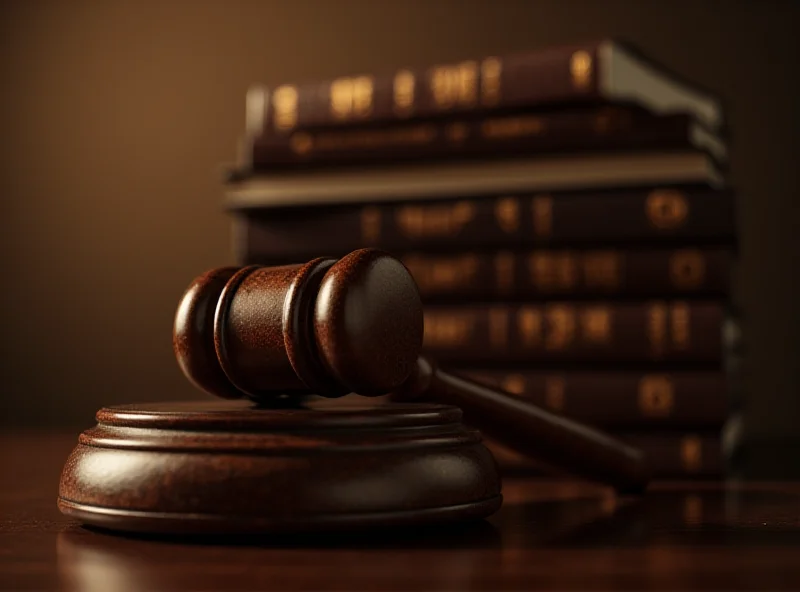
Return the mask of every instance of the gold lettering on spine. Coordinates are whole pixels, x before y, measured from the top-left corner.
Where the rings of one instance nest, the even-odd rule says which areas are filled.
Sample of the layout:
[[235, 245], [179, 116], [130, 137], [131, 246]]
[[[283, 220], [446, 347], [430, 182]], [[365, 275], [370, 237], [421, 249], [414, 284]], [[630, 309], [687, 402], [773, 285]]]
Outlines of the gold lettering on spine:
[[362, 242], [366, 245], [374, 245], [380, 239], [381, 223], [381, 212], [379, 208], [372, 206], [368, 206], [361, 209], [361, 232]]
[[581, 311], [580, 320], [582, 341], [588, 344], [595, 345], [608, 345], [612, 339], [612, 324], [611, 319], [612, 315], [608, 306], [589, 306]]
[[534, 252], [528, 256], [528, 270], [530, 281], [538, 291], [550, 291], [552, 288], [551, 271], [551, 257], [550, 253]]
[[565, 381], [563, 377], [557, 376], [548, 376], [545, 380], [545, 402], [546, 406], [555, 411], [562, 412], [565, 406]]
[[353, 96], [352, 82], [350, 78], [341, 78], [333, 81], [330, 85], [330, 93], [329, 102], [331, 114], [338, 119], [348, 119], [352, 114], [353, 104], [352, 106]]
[[298, 116], [298, 93], [296, 87], [289, 85], [284, 85], [275, 89], [272, 94], [272, 100], [274, 107], [275, 126], [279, 130], [287, 130], [292, 128], [296, 125]]
[[354, 114], [359, 117], [364, 117], [370, 114], [372, 110], [373, 82], [370, 77], [365, 76], [354, 79], [353, 84], [353, 98], [352, 102]]
[[551, 236], [553, 224], [552, 197], [543, 195], [541, 196], [535, 196], [532, 200], [532, 205], [533, 227], [534, 235], [538, 238], [545, 238]]
[[477, 62], [471, 61], [461, 63], [458, 67], [459, 71], [459, 101], [461, 105], [466, 107], [473, 106], [477, 100], [477, 90], [478, 68]]
[[437, 67], [432, 70], [429, 82], [434, 101], [436, 105], [439, 109], [450, 109], [455, 105], [457, 98], [457, 83], [450, 69], [446, 67]]
[[330, 86], [330, 108], [332, 116], [337, 119], [342, 120], [353, 118], [361, 118], [370, 114], [372, 109], [373, 82], [371, 77], [364, 76], [354, 78], [346, 77], [334, 80]]
[[671, 305], [670, 315], [672, 343], [676, 349], [685, 350], [690, 346], [691, 336], [691, 318], [689, 305], [684, 302], [677, 302]]
[[597, 289], [616, 290], [620, 288], [621, 278], [622, 259], [618, 252], [610, 251], [591, 251], [584, 254], [582, 261], [584, 282], [587, 288]]
[[524, 376], [520, 374], [510, 374], [503, 379], [500, 385], [502, 390], [515, 395], [523, 395], [526, 388], [526, 382]]
[[408, 238], [454, 237], [461, 233], [466, 225], [473, 220], [476, 212], [476, 207], [473, 202], [463, 201], [452, 205], [450, 204], [435, 206], [407, 206], [401, 207], [396, 211], [395, 220], [399, 231]]
[[506, 233], [514, 233], [518, 231], [520, 218], [519, 211], [519, 202], [517, 198], [513, 197], [506, 197], [498, 200], [495, 204], [494, 213], [499, 227]]
[[671, 255], [669, 262], [669, 272], [671, 283], [675, 288], [686, 289], [696, 289], [702, 285], [705, 279], [705, 259], [702, 253], [696, 250], [680, 250]]
[[574, 255], [569, 252], [557, 253], [535, 252], [530, 255], [528, 262], [529, 271], [532, 284], [541, 292], [553, 292], [568, 291], [574, 288], [577, 282], [576, 263]]
[[652, 226], [658, 229], [665, 230], [673, 230], [681, 226], [686, 221], [689, 211], [688, 203], [684, 195], [678, 190], [655, 190], [648, 195], [645, 205], [645, 213]]
[[656, 417], [658, 418], [669, 417], [672, 413], [674, 405], [674, 388], [672, 382], [668, 376], [662, 375], [646, 375], [639, 381], [637, 397], [639, 410], [642, 416], [647, 417]]
[[702, 469], [703, 459], [702, 440], [696, 436], [688, 436], [682, 439], [680, 452], [682, 465], [684, 469], [687, 473], [697, 473]]
[[408, 115], [413, 111], [415, 92], [415, 76], [411, 71], [405, 70], [401, 70], [395, 75], [393, 87], [394, 107], [395, 112], [401, 115]]
[[570, 252], [556, 253], [553, 259], [558, 285], [564, 290], [573, 290], [576, 286], [578, 277], [577, 272], [577, 264], [576, 257]]
[[502, 64], [501, 60], [495, 57], [491, 57], [483, 60], [481, 64], [481, 101], [483, 105], [488, 106], [496, 105], [500, 101], [501, 95], [501, 86]]
[[651, 355], [656, 358], [663, 356], [666, 344], [667, 320], [667, 308], [665, 304], [661, 302], [657, 302], [650, 305], [647, 312], [647, 335], [650, 346]]
[[489, 314], [488, 318], [489, 324], [489, 339], [490, 345], [493, 349], [497, 350], [506, 348], [508, 344], [508, 311], [500, 308], [494, 308], [489, 310]]
[[477, 99], [477, 63], [473, 61], [468, 61], [455, 66], [444, 66], [433, 68], [430, 73], [429, 82], [434, 101], [437, 107], [442, 110], [450, 109], [456, 106], [465, 107], [470, 107], [474, 105]]
[[571, 79], [574, 87], [580, 90], [589, 90], [593, 76], [593, 60], [591, 55], [588, 51], [581, 50], [572, 54], [569, 66]]
[[515, 283], [515, 257], [513, 253], [509, 252], [498, 252], [494, 258], [496, 289], [501, 294], [507, 294], [513, 290]]
[[431, 347], [461, 347], [469, 343], [474, 331], [475, 317], [473, 313], [469, 312], [449, 313], [434, 311], [426, 311], [424, 315], [424, 345]]
[[564, 350], [570, 347], [574, 341], [576, 325], [576, 313], [574, 307], [566, 305], [557, 304], [546, 307], [545, 312], [545, 316], [547, 323], [547, 329], [545, 333], [545, 340], [544, 345], [547, 350], [556, 351]]
[[538, 347], [542, 339], [542, 316], [540, 310], [528, 307], [524, 307], [519, 310], [517, 314], [517, 323], [520, 334], [519, 336], [524, 347]]
[[460, 289], [468, 288], [474, 281], [479, 265], [478, 256], [471, 254], [449, 258], [436, 259], [410, 254], [402, 259], [403, 264], [407, 267], [422, 293], [427, 294], [441, 292], [450, 292]]

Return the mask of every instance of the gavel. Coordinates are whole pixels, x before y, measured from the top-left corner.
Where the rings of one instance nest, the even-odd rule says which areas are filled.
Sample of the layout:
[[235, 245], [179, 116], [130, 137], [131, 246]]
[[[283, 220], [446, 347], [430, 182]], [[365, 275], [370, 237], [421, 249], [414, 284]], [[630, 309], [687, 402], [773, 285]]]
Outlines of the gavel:
[[522, 399], [443, 371], [421, 354], [424, 328], [422, 303], [415, 281], [399, 260], [377, 249], [360, 249], [340, 258], [318, 258], [300, 265], [228, 267], [212, 270], [194, 279], [181, 300], [175, 318], [173, 344], [180, 367], [191, 382], [208, 393], [225, 398], [249, 398], [265, 406], [314, 394], [324, 397], [337, 397], [350, 393], [370, 397], [389, 394], [393, 401], [429, 400], [462, 408], [465, 422], [512, 449], [577, 476], [613, 486], [620, 493], [642, 493], [646, 487], [650, 474], [641, 452], [593, 428], [549, 412]]

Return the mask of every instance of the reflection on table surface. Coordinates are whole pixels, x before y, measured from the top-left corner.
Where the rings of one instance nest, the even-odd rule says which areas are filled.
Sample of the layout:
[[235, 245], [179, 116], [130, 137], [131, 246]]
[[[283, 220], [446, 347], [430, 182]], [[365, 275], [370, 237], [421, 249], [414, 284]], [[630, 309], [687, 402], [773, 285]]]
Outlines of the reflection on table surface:
[[746, 489], [732, 485], [725, 489], [711, 484], [660, 484], [644, 498], [616, 498], [609, 490], [581, 484], [514, 480], [505, 485], [506, 504], [490, 521], [449, 527], [372, 533], [302, 536], [174, 539], [121, 536], [70, 525], [56, 536], [59, 578], [67, 590], [145, 590], [199, 586], [214, 589], [243, 588], [288, 589], [314, 588], [439, 589], [558, 587], [683, 589], [689, 587], [780, 588], [797, 579], [800, 569], [791, 564], [775, 569], [782, 554], [800, 553], [800, 492], [767, 485]]
[[643, 498], [617, 498], [607, 488], [574, 482], [504, 477], [504, 507], [487, 521], [425, 530], [383, 530], [375, 533], [293, 537], [171, 539], [127, 536], [85, 528], [59, 514], [55, 502], [59, 472], [76, 439], [76, 433], [0, 434], [0, 448], [14, 453], [0, 456], [0, 474], [13, 476], [0, 491], [0, 589], [112, 591], [179, 589], [190, 590], [355, 590], [403, 590], [658, 589], [771, 590], [800, 588], [800, 484], [655, 483]]

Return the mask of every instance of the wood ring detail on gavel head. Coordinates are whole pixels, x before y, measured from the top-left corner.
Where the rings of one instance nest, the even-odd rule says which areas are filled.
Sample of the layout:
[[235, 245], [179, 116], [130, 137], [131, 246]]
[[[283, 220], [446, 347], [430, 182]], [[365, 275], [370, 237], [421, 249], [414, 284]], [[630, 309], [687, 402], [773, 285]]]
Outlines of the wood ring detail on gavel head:
[[318, 258], [300, 266], [221, 268], [202, 274], [191, 283], [179, 305], [174, 322], [173, 345], [181, 370], [196, 386], [212, 394], [227, 398], [247, 397], [258, 400], [272, 396], [313, 393], [331, 398], [352, 392], [368, 396], [382, 395], [398, 388], [413, 371], [422, 345], [423, 329], [422, 303], [415, 283], [407, 269], [398, 260], [376, 249], [357, 250], [340, 259]]
[[422, 305], [415, 282], [400, 261], [380, 251], [365, 248], [338, 259], [315, 259], [305, 264], [276, 267], [221, 268], [202, 275], [189, 286], [176, 312], [173, 341], [179, 364], [189, 379], [203, 390], [222, 397], [235, 398], [247, 397], [264, 402], [288, 395], [316, 394], [332, 398], [351, 392], [369, 396], [390, 393], [400, 401], [423, 398], [462, 408], [466, 422], [515, 450], [585, 477], [614, 485], [619, 491], [643, 492], [650, 473], [642, 453], [601, 432], [545, 410], [522, 399], [441, 371], [433, 362], [419, 356], [423, 335]]

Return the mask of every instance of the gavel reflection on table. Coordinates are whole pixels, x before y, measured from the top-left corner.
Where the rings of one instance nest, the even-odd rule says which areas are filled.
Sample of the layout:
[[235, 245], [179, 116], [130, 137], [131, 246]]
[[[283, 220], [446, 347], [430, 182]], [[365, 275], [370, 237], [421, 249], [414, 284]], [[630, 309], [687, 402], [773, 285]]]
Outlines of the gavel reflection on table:
[[[487, 516], [500, 506], [500, 482], [495, 463], [475, 432], [460, 423], [459, 407], [467, 424], [521, 453], [579, 476], [613, 486], [620, 493], [642, 493], [650, 476], [642, 453], [592, 428], [551, 413], [521, 399], [450, 374], [420, 354], [423, 338], [423, 310], [417, 287], [407, 269], [388, 253], [364, 248], [339, 259], [319, 258], [299, 266], [219, 268], [194, 279], [179, 305], [174, 324], [174, 348], [181, 370], [200, 389], [217, 396], [244, 402], [108, 407], [98, 412], [98, 426], [84, 433], [63, 474], [59, 503], [63, 511], [93, 524], [126, 530], [227, 532], [305, 530], [318, 528], [410, 524]], [[148, 457], [143, 477], [117, 476], [143, 488], [141, 495], [126, 496], [75, 469], [95, 461], [98, 447], [107, 455], [140, 452]], [[389, 394], [396, 403], [361, 410], [303, 407], [302, 400], [311, 394], [332, 398], [352, 393], [370, 397]], [[170, 500], [178, 490], [193, 491], [197, 507]], [[208, 466], [229, 461], [227, 487]], [[185, 460], [186, 452], [202, 453], [204, 465]], [[94, 508], [101, 502], [117, 510], [103, 515]], [[163, 482], [168, 471], [174, 490], [168, 493]], [[209, 487], [214, 491], [200, 494], [196, 488]]]

